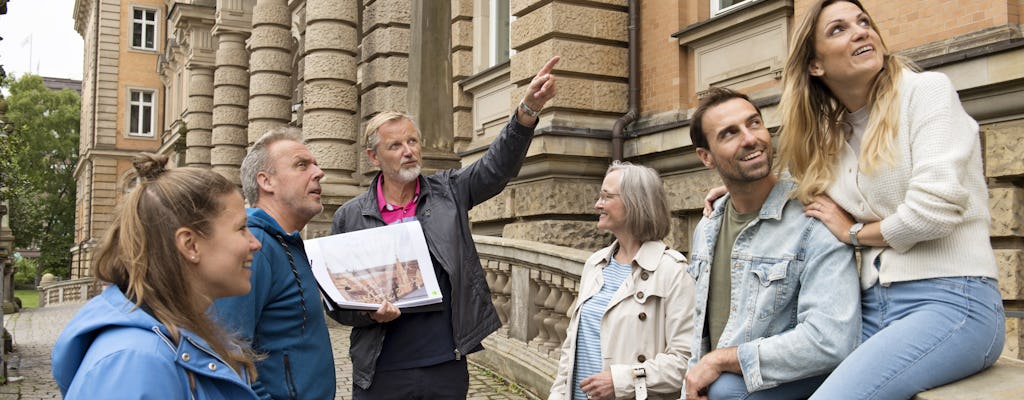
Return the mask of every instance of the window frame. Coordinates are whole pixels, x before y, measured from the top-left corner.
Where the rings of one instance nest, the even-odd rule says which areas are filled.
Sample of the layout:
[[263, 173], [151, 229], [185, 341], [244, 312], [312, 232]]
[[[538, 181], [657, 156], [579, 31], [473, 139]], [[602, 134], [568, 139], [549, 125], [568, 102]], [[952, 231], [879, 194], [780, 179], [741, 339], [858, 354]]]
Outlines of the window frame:
[[[125, 123], [127, 126], [126, 133], [128, 137], [141, 138], [154, 138], [157, 124], [157, 106], [158, 90], [151, 88], [127, 88], [126, 99], [127, 109], [125, 117]], [[144, 112], [146, 107], [150, 108], [149, 133], [142, 132]], [[138, 106], [138, 123], [133, 125], [132, 116], [134, 111]], [[145, 103], [144, 96], [147, 93], [151, 94], [151, 101]], [[132, 96], [135, 93], [139, 93], [139, 100], [134, 100]], [[139, 131], [132, 131], [135, 129], [139, 129]]]
[[[130, 21], [131, 25], [130, 47], [133, 49], [148, 51], [158, 51], [158, 44], [160, 13], [158, 9], [144, 7], [134, 6], [131, 8], [132, 16]], [[147, 25], [152, 27], [152, 46], [147, 48], [146, 44], [147, 33], [146, 29]], [[137, 24], [142, 31], [140, 37], [140, 43], [136, 46], [135, 40]], [[153, 18], [152, 22], [146, 19], [148, 13], [152, 13]], [[136, 12], [143, 12], [141, 19], [135, 17]]]
[[717, 16], [728, 12], [745, 5], [759, 0], [743, 0], [737, 3], [720, 9], [722, 0], [710, 0], [711, 12], [711, 17], [713, 18]]

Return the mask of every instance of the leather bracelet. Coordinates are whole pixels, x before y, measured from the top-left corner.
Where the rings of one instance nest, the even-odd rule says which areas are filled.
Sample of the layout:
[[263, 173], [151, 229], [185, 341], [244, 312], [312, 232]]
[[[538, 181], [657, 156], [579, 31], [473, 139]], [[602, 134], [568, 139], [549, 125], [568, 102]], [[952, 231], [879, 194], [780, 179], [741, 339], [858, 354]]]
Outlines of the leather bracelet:
[[645, 368], [642, 366], [638, 366], [633, 368], [632, 372], [633, 378], [635, 400], [646, 400], [648, 397]]
[[535, 118], [539, 118], [540, 111], [535, 111], [526, 105], [524, 101], [520, 101], [518, 108], [526, 114], [531, 116]]

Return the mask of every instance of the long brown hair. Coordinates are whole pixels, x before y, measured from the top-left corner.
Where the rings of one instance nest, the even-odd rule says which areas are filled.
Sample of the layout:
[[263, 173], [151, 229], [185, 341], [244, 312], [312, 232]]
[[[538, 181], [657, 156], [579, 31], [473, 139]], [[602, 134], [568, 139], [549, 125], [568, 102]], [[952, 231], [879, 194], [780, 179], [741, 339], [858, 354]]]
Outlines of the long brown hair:
[[175, 232], [184, 226], [204, 236], [212, 233], [211, 223], [226, 208], [221, 199], [238, 189], [220, 174], [200, 168], [178, 168], [166, 170], [167, 156], [144, 153], [132, 160], [140, 182], [119, 206], [112, 223], [97, 251], [92, 268], [93, 275], [99, 279], [118, 286], [129, 300], [165, 325], [174, 341], [180, 341], [180, 328], [188, 329], [203, 339], [240, 374], [243, 370], [255, 377], [253, 354], [249, 347], [227, 334], [208, 317], [198, 294], [191, 284], [196, 278], [176, 245]]
[[[787, 169], [798, 184], [794, 192], [795, 197], [806, 203], [815, 195], [823, 193], [833, 182], [836, 162], [846, 138], [841, 123], [845, 109], [821, 79], [810, 75], [809, 66], [815, 55], [815, 29], [823, 8], [838, 2], [848, 2], [855, 5], [868, 16], [867, 11], [858, 0], [820, 0], [811, 7], [793, 34], [783, 76], [783, 89], [780, 104], [782, 123], [779, 139], [779, 169]], [[917, 70], [911, 62], [889, 52], [873, 19], [868, 17], [871, 28], [878, 33], [884, 59], [883, 68], [872, 82], [867, 103], [870, 108], [870, 115], [863, 144], [860, 150], [859, 164], [865, 173], [872, 173], [879, 167], [895, 162], [894, 142], [899, 129], [899, 104], [898, 87], [904, 69]]]

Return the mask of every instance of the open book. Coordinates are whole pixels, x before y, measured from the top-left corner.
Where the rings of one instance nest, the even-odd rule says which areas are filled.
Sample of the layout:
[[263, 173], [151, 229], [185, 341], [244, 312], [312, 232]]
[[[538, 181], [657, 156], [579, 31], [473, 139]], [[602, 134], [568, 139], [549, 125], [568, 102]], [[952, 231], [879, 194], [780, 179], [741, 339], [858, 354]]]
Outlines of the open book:
[[375, 310], [386, 300], [401, 308], [412, 307], [442, 302], [442, 298], [420, 223], [416, 221], [402, 223], [306, 240], [305, 247], [314, 275], [324, 295], [339, 307], [344, 309]]

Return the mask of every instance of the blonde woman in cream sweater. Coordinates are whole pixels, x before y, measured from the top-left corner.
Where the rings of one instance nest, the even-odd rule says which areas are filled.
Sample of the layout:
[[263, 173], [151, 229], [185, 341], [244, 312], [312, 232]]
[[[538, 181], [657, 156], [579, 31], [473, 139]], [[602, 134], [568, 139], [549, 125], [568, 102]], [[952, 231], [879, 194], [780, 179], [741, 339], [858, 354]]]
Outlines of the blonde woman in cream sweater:
[[996, 279], [997, 269], [989, 238], [988, 194], [983, 175], [977, 124], [964, 110], [949, 79], [940, 73], [912, 71], [908, 63], [888, 52], [873, 20], [857, 0], [822, 0], [813, 5], [794, 34], [785, 73], [782, 99], [783, 128], [780, 138], [780, 164], [799, 183], [793, 194], [805, 204], [805, 213], [821, 220], [837, 238], [861, 249], [861, 275], [863, 320], [862, 343], [828, 378], [812, 399], [907, 399], [917, 393], [973, 374], [993, 364], [1003, 348], [1005, 319]]

